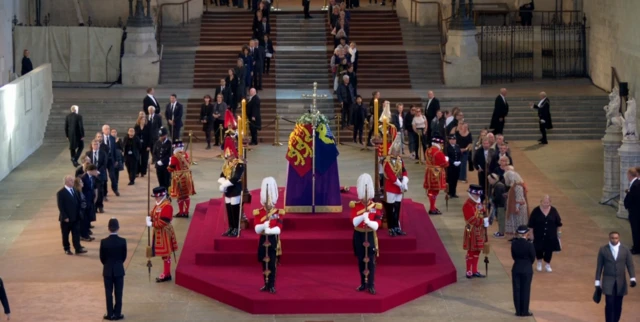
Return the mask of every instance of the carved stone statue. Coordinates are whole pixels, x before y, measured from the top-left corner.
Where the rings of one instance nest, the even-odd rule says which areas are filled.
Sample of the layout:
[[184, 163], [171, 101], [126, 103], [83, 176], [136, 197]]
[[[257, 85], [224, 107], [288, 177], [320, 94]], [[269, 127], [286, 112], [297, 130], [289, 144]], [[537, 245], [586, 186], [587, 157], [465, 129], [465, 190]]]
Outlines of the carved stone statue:
[[609, 104], [603, 107], [606, 113], [607, 123], [607, 128], [612, 125], [615, 125], [621, 127], [623, 126], [623, 122], [624, 120], [620, 114], [620, 98], [618, 88], [614, 87], [612, 91], [609, 95]]
[[625, 113], [624, 122], [623, 134], [624, 140], [638, 140], [636, 125], [637, 121], [636, 114], [636, 103], [634, 98], [632, 98], [627, 101], [627, 109]]

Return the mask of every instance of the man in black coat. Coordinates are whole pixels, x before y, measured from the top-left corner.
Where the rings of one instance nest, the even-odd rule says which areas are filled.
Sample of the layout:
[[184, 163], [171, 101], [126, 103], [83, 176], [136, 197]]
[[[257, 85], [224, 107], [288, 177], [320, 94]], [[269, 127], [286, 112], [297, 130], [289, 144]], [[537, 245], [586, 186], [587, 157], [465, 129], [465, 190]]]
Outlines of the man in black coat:
[[[492, 159], [495, 152], [491, 147], [490, 141], [486, 137], [482, 142], [482, 147], [476, 150], [474, 154], [473, 161], [473, 165], [477, 172], [477, 174], [479, 185], [483, 187], [484, 191], [487, 191], [487, 186], [486, 177], [489, 170], [490, 162]], [[484, 200], [485, 196], [481, 195], [482, 200]]]
[[624, 199], [624, 205], [628, 212], [628, 217], [631, 228], [633, 246], [630, 252], [635, 255], [640, 254], [640, 181], [638, 178], [639, 173], [636, 168], [630, 168], [627, 172], [627, 178], [629, 181], [629, 188]]
[[357, 144], [363, 144], [363, 138], [362, 140], [365, 119], [367, 114], [367, 108], [363, 105], [362, 98], [359, 94], [356, 98], [356, 102], [353, 106], [352, 123], [353, 121], [353, 142]]
[[351, 109], [356, 97], [354, 89], [350, 82], [349, 76], [345, 75], [342, 78], [342, 83], [338, 87], [337, 94], [337, 98], [341, 105], [341, 125], [343, 128], [347, 126], [352, 124], [350, 119], [351, 115]]
[[513, 299], [516, 312], [515, 315], [523, 317], [533, 315], [529, 310], [531, 287], [533, 272], [532, 265], [535, 261], [535, 249], [532, 243], [527, 240], [527, 235], [529, 231], [528, 226], [522, 225], [517, 228], [517, 236], [513, 240], [511, 246], [511, 254], [514, 261], [512, 268], [512, 277]]
[[304, 13], [304, 19], [309, 19], [313, 17], [311, 15], [310, 17], [309, 10], [310, 4], [310, 0], [302, 0], [303, 9]]
[[82, 117], [79, 113], [79, 107], [76, 105], [72, 105], [70, 111], [65, 120], [65, 133], [69, 143], [69, 148], [71, 157], [71, 161], [75, 168], [80, 165], [78, 161], [84, 148], [84, 144], [83, 140], [85, 135], [84, 130]]
[[155, 164], [156, 172], [159, 185], [166, 188], [168, 190], [171, 183], [171, 179], [170, 174], [167, 169], [169, 164], [170, 158], [172, 154], [172, 145], [171, 141], [167, 138], [168, 132], [166, 128], [162, 127], [158, 132], [159, 138], [155, 143], [153, 149], [153, 160]]
[[[226, 82], [224, 78], [220, 80], [220, 86], [217, 87], [213, 99], [216, 100], [218, 95], [221, 94], [223, 95], [223, 101], [228, 107], [233, 106], [232, 103], [233, 98], [231, 87], [226, 85]], [[221, 115], [223, 115], [225, 111], [222, 111]]]
[[433, 133], [433, 130], [431, 126], [432, 121], [436, 117], [437, 113], [440, 109], [440, 104], [439, 99], [435, 97], [434, 91], [428, 91], [428, 99], [423, 114], [426, 118], [427, 122], [426, 121], [427, 131], [427, 138], [426, 142], [431, 142], [431, 133]]
[[23, 53], [23, 56], [21, 70], [21, 76], [23, 76], [33, 70], [33, 66], [31, 61], [29, 57], [31, 55], [30, 54], [29, 50], [25, 49]]
[[258, 131], [261, 127], [260, 101], [260, 98], [257, 96], [255, 88], [250, 89], [249, 99], [247, 105], [247, 117], [249, 122], [249, 126], [251, 134], [251, 138], [250, 145], [258, 145]]
[[[99, 252], [100, 260], [103, 265], [103, 277], [105, 289], [107, 313], [103, 317], [104, 320], [120, 320], [124, 318], [122, 314], [122, 300], [125, 272], [124, 265], [127, 255], [127, 246], [126, 239], [118, 236], [119, 224], [117, 218], [111, 218], [108, 223], [108, 228], [110, 233], [109, 237], [105, 238], [101, 240]], [[115, 306], [113, 302], [113, 295], [115, 295]]]
[[104, 213], [103, 204], [105, 192], [104, 191], [104, 182], [106, 182], [108, 172], [107, 167], [108, 157], [106, 153], [100, 149], [100, 142], [95, 139], [92, 143], [92, 150], [87, 152], [85, 156], [89, 157], [93, 165], [97, 167], [98, 174], [96, 180], [97, 192], [97, 197], [95, 205], [97, 212]]
[[162, 118], [159, 114], [155, 113], [156, 109], [151, 106], [149, 110], [151, 115], [146, 117], [148, 117], [148, 124], [147, 124], [149, 136], [149, 150], [152, 150], [153, 146], [158, 139], [159, 138], [158, 134], [160, 130], [163, 126]]
[[[118, 169], [120, 165], [116, 154], [118, 149], [117, 144], [115, 138], [111, 134], [111, 129], [109, 125], [105, 124], [102, 128], [103, 136], [103, 141], [107, 148], [107, 155], [108, 159], [107, 164], [107, 168], [111, 185], [112, 190], [116, 196], [121, 196], [118, 189], [119, 177]], [[105, 181], [103, 182], [104, 188], [104, 194], [105, 198], [108, 195], [107, 182]]]
[[493, 129], [493, 135], [502, 134], [504, 129], [505, 121], [509, 111], [509, 105], [506, 99], [507, 92], [506, 88], [500, 88], [500, 94], [496, 97], [490, 125], [490, 129]]
[[545, 92], [541, 92], [539, 95], [541, 100], [536, 104], [531, 103], [531, 108], [536, 109], [538, 113], [539, 121], [539, 129], [542, 135], [542, 138], [538, 140], [541, 144], [548, 144], [546, 131], [553, 128], [552, 123], [550, 112], [550, 103]]
[[77, 191], [74, 190], [74, 182], [75, 178], [71, 174], [64, 177], [64, 187], [57, 192], [57, 204], [59, 211], [59, 219], [62, 235], [62, 241], [65, 253], [68, 255], [73, 255], [70, 249], [69, 238], [70, 232], [72, 236], [72, 241], [76, 254], [82, 254], [87, 252], [80, 244], [79, 226], [81, 213], [80, 215], [80, 199]]
[[450, 135], [448, 138], [448, 143], [446, 149], [446, 154], [449, 159], [449, 167], [447, 167], [447, 173], [446, 177], [448, 185], [448, 189], [447, 194], [452, 198], [458, 198], [457, 194], [456, 194], [458, 178], [459, 178], [462, 153], [457, 143], [457, 139], [455, 135]]
[[155, 92], [153, 88], [148, 88], [146, 92], [148, 94], [144, 97], [142, 111], [147, 115], [149, 115], [149, 106], [153, 106], [156, 114], [160, 114], [160, 107], [154, 95]]
[[170, 103], [166, 105], [165, 114], [165, 119], [167, 120], [168, 124], [169, 133], [171, 133], [171, 137], [173, 141], [179, 140], [180, 136], [180, 132], [183, 125], [183, 120], [182, 122], [183, 114], [183, 105], [177, 101], [177, 94], [171, 94], [170, 99]]
[[265, 53], [265, 46], [259, 46], [258, 40], [254, 39], [252, 41], [254, 47], [253, 54], [253, 58], [255, 63], [253, 71], [253, 77], [252, 79], [253, 83], [253, 87], [258, 90], [262, 90], [262, 84], [264, 67]]

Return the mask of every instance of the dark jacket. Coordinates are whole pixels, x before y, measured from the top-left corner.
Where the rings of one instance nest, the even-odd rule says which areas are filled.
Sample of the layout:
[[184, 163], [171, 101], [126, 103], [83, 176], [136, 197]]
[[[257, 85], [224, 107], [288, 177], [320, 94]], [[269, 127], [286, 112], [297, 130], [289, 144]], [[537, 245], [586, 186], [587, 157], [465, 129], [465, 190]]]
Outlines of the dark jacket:
[[500, 181], [497, 181], [495, 185], [492, 186], [492, 194], [491, 199], [495, 207], [504, 208], [506, 207], [506, 199], [505, 194], [508, 192], [504, 183]]
[[545, 98], [542, 104], [539, 107], [537, 104], [533, 105], [533, 109], [537, 109], [539, 120], [543, 120], [546, 122], [540, 124], [545, 127], [547, 129], [551, 129], [553, 128], [552, 121], [550, 113], [550, 102], [548, 98]]
[[71, 223], [76, 221], [80, 219], [80, 206], [79, 202], [77, 198], [77, 193], [73, 188], [70, 190], [75, 191], [73, 195], [64, 187], [57, 192], [57, 204], [59, 211], [59, 221], [64, 222], [66, 218]]
[[273, 45], [273, 41], [270, 39], [266, 42], [265, 47], [265, 54], [268, 53], [275, 54], [275, 51]]
[[95, 199], [97, 195], [97, 188], [96, 179], [90, 175], [85, 173], [86, 174], [82, 175], [81, 179], [83, 183], [83, 187], [82, 192], [84, 196], [86, 201], [89, 205], [93, 205]]
[[[155, 143], [153, 150], [153, 161], [156, 168], [162, 168], [166, 169], [168, 167], [171, 155], [172, 155], [172, 145], [171, 141], [167, 136], [167, 139], [163, 141], [157, 140]], [[157, 165], [157, 161], [162, 161], [162, 166]]]
[[26, 57], [23, 57], [22, 61], [21, 72], [21, 76], [23, 76], [33, 70], [33, 66], [31, 61], [30, 58]]
[[159, 131], [160, 129], [163, 125], [162, 119], [160, 115], [156, 114], [157, 115], [153, 116], [152, 121], [147, 123], [147, 127], [146, 125], [145, 129], [148, 130], [149, 141], [148, 147], [153, 147], [156, 141], [158, 140], [159, 136]]
[[135, 135], [131, 139], [127, 134], [123, 140], [123, 151], [125, 159], [130, 158], [134, 158], [135, 160], [139, 160], [140, 158], [140, 143], [139, 139]]
[[213, 105], [214, 104], [210, 103], [208, 105], [202, 104], [201, 103], [200, 114], [200, 119], [201, 121], [205, 121], [207, 122], [201, 124], [203, 125], [202, 130], [206, 132], [211, 131], [213, 128], [213, 123], [214, 119], [212, 115], [213, 113]]
[[[256, 95], [251, 98], [247, 104], [247, 117], [249, 122], [253, 123], [256, 127], [260, 128], [261, 126], [261, 119], [260, 102], [260, 98]], [[253, 121], [252, 118], [256, 118]]]
[[402, 112], [402, 117], [403, 121], [402, 128], [400, 125], [399, 118], [399, 114], [396, 110], [396, 112], [392, 114], [391, 120], [391, 124], [393, 124], [399, 132], [400, 131], [405, 130], [409, 127], [411, 127], [411, 126], [407, 121], [407, 116], [409, 113], [405, 111]]
[[[599, 249], [597, 260], [597, 264], [595, 276], [595, 280], [601, 281], [601, 286], [604, 294], [609, 296], [613, 295], [622, 296], [627, 294], [627, 281], [625, 271], [626, 268], [631, 278], [635, 278], [635, 270], [631, 252], [626, 246], [619, 244], [618, 256], [615, 260], [610, 248], [610, 244], [606, 244]], [[617, 284], [617, 294], [613, 294], [613, 290], [614, 284]]]
[[353, 105], [352, 116], [352, 120], [355, 126], [364, 126], [364, 122], [366, 119], [367, 111], [367, 107], [363, 104], [359, 105], [355, 104]]
[[557, 232], [557, 229], [563, 225], [559, 214], [556, 208], [552, 206], [547, 216], [543, 214], [539, 206], [534, 208], [530, 215], [528, 223], [528, 227], [533, 229], [534, 241], [534, 246], [537, 251], [543, 251], [547, 252], [560, 251], [560, 245]]
[[338, 86], [337, 97], [339, 102], [344, 104], [344, 106], [348, 108], [352, 104], [355, 102], [355, 92], [351, 83], [350, 82], [347, 86], [343, 83], [342, 83]]
[[86, 152], [86, 156], [90, 158], [92, 163], [92, 164], [96, 165], [98, 172], [99, 170], [98, 178], [102, 181], [106, 181], [107, 179], [107, 167], [108, 157], [106, 153], [104, 151], [100, 150], [97, 151], [98, 155], [98, 159], [97, 163], [94, 159], [94, 152], [95, 151], [91, 150]]
[[[499, 124], [504, 122], [504, 119], [508, 115], [509, 109], [509, 105], [506, 101], [506, 98], [503, 99], [501, 95], [498, 95], [495, 100], [494, 105], [494, 109], [492, 115], [490, 126], [490, 129], [495, 129], [499, 127]], [[503, 119], [502, 122], [498, 119]]]
[[149, 145], [151, 140], [149, 130], [149, 123], [145, 124], [144, 128], [142, 128], [137, 123], [134, 127], [135, 135], [138, 141], [138, 145], [141, 150], [146, 148], [150, 146]]
[[79, 145], [81, 140], [84, 138], [85, 134], [83, 124], [83, 120], [82, 116], [76, 113], [71, 113], [66, 116], [65, 123], [65, 134], [68, 140], [70, 149], [76, 149]]
[[624, 206], [629, 212], [629, 217], [635, 216], [640, 218], [640, 179], [636, 179], [631, 186], [629, 190], [624, 199]]
[[127, 244], [125, 239], [115, 234], [111, 234], [110, 236], [101, 240], [99, 252], [100, 261], [103, 265], [103, 276], [108, 277], [120, 277], [125, 276], [124, 262], [127, 256]]
[[[229, 198], [239, 196], [242, 191], [242, 177], [245, 169], [243, 163], [238, 163], [235, 167], [232, 176], [229, 180], [232, 184], [232, 186], [228, 187], [224, 193], [224, 196]], [[219, 178], [226, 178], [222, 172]]]
[[148, 107], [150, 106], [154, 106], [155, 108], [155, 114], [160, 114], [160, 107], [158, 103], [157, 104], [157, 99], [152, 99], [147, 94], [143, 100], [143, 105], [142, 109], [147, 116], [148, 114]]
[[518, 273], [533, 274], [532, 264], [536, 261], [534, 245], [532, 244], [524, 238], [514, 238], [511, 244], [511, 254], [514, 261], [512, 268], [512, 273]]
[[427, 123], [430, 124], [437, 113], [440, 109], [440, 105], [439, 100], [438, 98], [434, 97], [429, 105], [427, 107], [428, 101], [425, 104], [425, 111], [424, 109], [423, 115], [425, 115], [427, 119]]
[[165, 118], [167, 121], [171, 120], [175, 121], [174, 122], [173, 126], [176, 128], [181, 128], [183, 125], [183, 120], [182, 122], [183, 114], [183, 106], [180, 102], [176, 101], [176, 104], [173, 113], [171, 111], [171, 103], [167, 103], [165, 113]]
[[215, 104], [218, 94], [222, 94], [223, 96], [223, 102], [227, 104], [229, 107], [231, 104], [233, 99], [234, 99], [231, 86], [225, 85], [223, 90], [221, 87], [223, 86], [218, 86], [216, 89], [215, 94], [212, 101]]
[[[493, 157], [494, 152], [495, 151], [490, 148], [488, 150], [488, 160], [485, 159], [484, 152], [484, 148], [481, 147], [475, 151], [473, 158], [474, 168], [477, 170], [488, 171], [488, 166], [490, 165], [490, 161]], [[485, 175], [487, 175], [486, 172]]]

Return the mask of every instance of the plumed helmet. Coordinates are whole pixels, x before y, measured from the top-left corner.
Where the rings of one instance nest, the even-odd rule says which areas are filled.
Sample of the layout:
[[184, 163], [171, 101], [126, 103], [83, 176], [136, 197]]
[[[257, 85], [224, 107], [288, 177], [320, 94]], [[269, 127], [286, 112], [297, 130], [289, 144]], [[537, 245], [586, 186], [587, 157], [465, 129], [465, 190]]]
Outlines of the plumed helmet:
[[393, 141], [389, 147], [388, 155], [400, 156], [401, 155], [402, 147], [402, 141], [400, 136], [396, 135], [395, 139]]
[[231, 137], [227, 136], [224, 141], [223, 148], [224, 148], [223, 152], [225, 158], [232, 156], [235, 158], [239, 157], [238, 156], [238, 152], [236, 146], [236, 142]]
[[388, 118], [387, 119], [390, 123], [391, 119], [390, 102], [388, 101], [384, 101], [383, 106], [383, 111], [380, 117], [379, 121], [382, 122], [384, 118]]
[[237, 128], [237, 121], [235, 117], [235, 116], [230, 109], [227, 109], [225, 113], [224, 120], [224, 127], [229, 130], [236, 130]]
[[374, 186], [373, 181], [371, 177], [368, 173], [363, 173], [358, 177], [357, 182], [357, 190], [359, 200], [369, 201], [364, 199], [370, 199], [374, 198]]
[[278, 200], [278, 188], [276, 180], [272, 177], [267, 177], [262, 180], [260, 195], [260, 201], [263, 206], [275, 206]]

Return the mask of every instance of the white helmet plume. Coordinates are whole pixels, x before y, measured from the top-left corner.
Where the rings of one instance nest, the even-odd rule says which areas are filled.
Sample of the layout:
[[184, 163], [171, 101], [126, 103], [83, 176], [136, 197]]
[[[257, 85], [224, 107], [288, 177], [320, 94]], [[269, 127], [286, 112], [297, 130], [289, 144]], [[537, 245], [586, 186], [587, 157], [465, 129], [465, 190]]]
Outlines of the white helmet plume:
[[276, 181], [273, 177], [267, 177], [262, 180], [260, 195], [260, 201], [263, 206], [265, 206], [267, 202], [267, 192], [271, 206], [275, 206], [278, 200], [278, 187]]
[[374, 186], [373, 181], [371, 177], [368, 173], [362, 173], [357, 180], [357, 191], [359, 200], [364, 200], [366, 194], [366, 198], [370, 199], [374, 198]]
[[384, 101], [383, 106], [383, 111], [380, 117], [379, 122], [383, 122], [383, 119], [386, 118], [389, 123], [391, 120], [390, 102], [388, 101]]
[[402, 140], [400, 136], [398, 135], [397, 134], [391, 145], [389, 149], [389, 154], [396, 156], [400, 156], [401, 155], [402, 145]]

